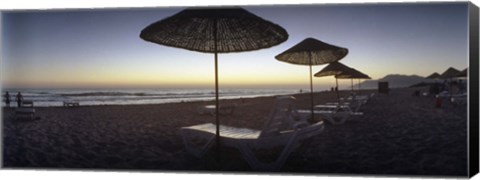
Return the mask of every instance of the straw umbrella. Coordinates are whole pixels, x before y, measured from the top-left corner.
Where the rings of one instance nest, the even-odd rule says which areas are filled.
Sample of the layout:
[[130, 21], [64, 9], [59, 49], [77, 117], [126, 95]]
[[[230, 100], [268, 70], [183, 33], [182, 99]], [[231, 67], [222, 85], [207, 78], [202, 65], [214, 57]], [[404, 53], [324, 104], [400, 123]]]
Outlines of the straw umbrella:
[[433, 73], [425, 78], [429, 79], [438, 79], [440, 76], [441, 75], [436, 72]]
[[[360, 81], [360, 79], [372, 79], [369, 76], [353, 68], [350, 68], [350, 69], [346, 71], [342, 71], [340, 74], [336, 75], [335, 74], [335, 78], [340, 79], [351, 79], [351, 83], [352, 91], [353, 93], [353, 79], [358, 79]], [[359, 83], [359, 91], [360, 89], [360, 82]]]
[[456, 75], [460, 73], [460, 71], [452, 67], [449, 67], [446, 71], [439, 76], [439, 78], [444, 79], [450, 79], [456, 77]]
[[[456, 77], [456, 75], [460, 73], [460, 71], [452, 67], [449, 67], [445, 72], [441, 74], [439, 78], [447, 80], [448, 79], [449, 81], [447, 82], [451, 85], [449, 87], [451, 88], [452, 87], [451, 84], [451, 79]], [[449, 92], [450, 96], [452, 96], [452, 92], [450, 89]]]
[[339, 62], [333, 62], [331, 63], [318, 72], [314, 74], [315, 77], [334, 76], [336, 81], [336, 87], [337, 91], [336, 92], [338, 101], [339, 99], [338, 86], [338, 82], [337, 75], [340, 75], [341, 73], [350, 71], [351, 68]]
[[314, 105], [313, 96], [312, 66], [313, 65], [320, 65], [338, 61], [345, 57], [348, 53], [348, 49], [328, 44], [313, 38], [308, 38], [274, 57], [278, 60], [293, 64], [302, 65], [308, 65], [310, 72], [310, 81], [311, 103], [311, 114], [313, 120], [314, 114], [313, 109]]
[[468, 73], [468, 68], [467, 68], [463, 70], [456, 75], [456, 77], [467, 77]]
[[[455, 76], [460, 79], [464, 79], [468, 78], [468, 68], [466, 68], [460, 72]], [[463, 88], [465, 88], [464, 83], [463, 85], [461, 81], [459, 81], [459, 85], [461, 89], [462, 88], [462, 90], [466, 90], [464, 89]]]
[[265, 20], [241, 8], [222, 8], [214, 9], [188, 8], [174, 15], [154, 23], [148, 26], [141, 31], [140, 37], [146, 41], [168, 46], [180, 48], [194, 51], [214, 54], [215, 78], [215, 103], [216, 107], [215, 112], [216, 116], [216, 140], [218, 155], [220, 151], [219, 126], [219, 114], [218, 79], [218, 53], [238, 52], [255, 50], [272, 47], [286, 41], [288, 37], [288, 33], [281, 26]]
[[430, 75], [424, 78], [429, 79], [433, 79], [434, 81], [435, 82], [431, 85], [430, 86], [430, 93], [438, 94], [440, 92], [441, 86], [438, 82], [438, 79], [439, 81], [441, 75], [436, 72], [435, 72]]

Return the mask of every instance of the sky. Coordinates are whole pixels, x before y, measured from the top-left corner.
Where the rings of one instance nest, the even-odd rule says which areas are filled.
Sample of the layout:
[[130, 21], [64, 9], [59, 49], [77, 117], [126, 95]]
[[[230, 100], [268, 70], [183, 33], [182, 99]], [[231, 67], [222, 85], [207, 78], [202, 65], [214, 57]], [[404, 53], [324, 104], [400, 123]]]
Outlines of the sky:
[[[150, 24], [170, 16], [185, 8], [171, 8], [113, 8], [107, 9], [2, 11], [2, 51], [1, 56], [2, 86], [9, 88], [24, 87], [30, 88], [101, 87], [184, 88], [209, 88], [214, 86], [214, 55], [169, 47], [147, 42], [139, 38], [140, 31]], [[390, 74], [398, 74], [427, 76], [434, 72], [443, 73], [449, 66], [461, 70], [468, 66], [468, 28], [467, 3], [424, 3], [422, 4], [361, 4], [317, 5], [242, 6], [247, 10], [286, 29], [289, 34], [288, 40], [281, 44], [267, 49], [237, 53], [219, 54], [219, 78], [220, 88], [309, 88], [308, 66], [294, 65], [275, 60], [274, 56], [297, 44], [304, 39], [312, 37], [327, 43], [348, 48], [350, 53], [339, 62], [363, 72], [374, 79], [378, 79]], [[315, 90], [328, 89], [336, 83], [333, 77], [314, 78]], [[342, 89], [350, 85], [350, 80], [339, 80]], [[314, 74], [327, 65], [312, 66]]]

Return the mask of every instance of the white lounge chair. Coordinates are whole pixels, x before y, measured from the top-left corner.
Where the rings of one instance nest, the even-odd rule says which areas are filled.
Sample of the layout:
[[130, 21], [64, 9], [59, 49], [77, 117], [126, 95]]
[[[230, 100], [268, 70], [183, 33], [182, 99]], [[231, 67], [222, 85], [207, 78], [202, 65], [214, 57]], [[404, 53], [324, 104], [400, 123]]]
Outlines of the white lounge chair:
[[[221, 145], [238, 149], [252, 169], [261, 170], [277, 170], [281, 168], [289, 155], [299, 144], [298, 142], [302, 140], [316, 135], [323, 131], [324, 126], [322, 121], [314, 124], [309, 124], [304, 121], [294, 121], [292, 114], [294, 111], [293, 107], [294, 97], [279, 97], [276, 101], [274, 108], [271, 113], [268, 121], [266, 121], [262, 130], [249, 129], [245, 128], [230, 127], [221, 125], [220, 130]], [[186, 127], [182, 127], [180, 131], [187, 151], [197, 157], [201, 157], [211, 148], [214, 143], [216, 128], [214, 124], [209, 123]], [[276, 147], [282, 147], [282, 151], [274, 162], [262, 162], [255, 154], [255, 150], [266, 149], [270, 149]]]
[[33, 120], [35, 117], [35, 112], [34, 105], [33, 101], [29, 101], [27, 100], [22, 102], [22, 107], [17, 107], [15, 110], [15, 119], [28, 119]]
[[[354, 95], [347, 98], [340, 98], [340, 102], [332, 102], [324, 104], [321, 104], [314, 106], [314, 113], [321, 116], [325, 120], [326, 120], [332, 124], [343, 124], [351, 115], [356, 116], [363, 115], [363, 112], [359, 112], [360, 107], [364, 104], [368, 102], [369, 99], [373, 97], [376, 93], [373, 93], [369, 95]], [[300, 116], [305, 116], [312, 113], [310, 110], [297, 110]]]
[[436, 95], [436, 96], [446, 101], [449, 101], [453, 104], [467, 104], [468, 95], [467, 92], [458, 93], [454, 94], [447, 91], [443, 91]]
[[66, 107], [75, 107], [80, 106], [80, 103], [77, 101], [63, 101], [63, 106]]
[[[319, 115], [322, 119], [327, 121], [332, 124], [336, 125], [345, 123], [350, 117], [351, 116], [359, 116], [363, 115], [363, 112], [358, 112], [359, 108], [360, 108], [361, 104], [360, 102], [339, 102], [341, 103], [335, 102], [337, 103], [330, 103], [322, 104], [314, 106], [314, 113], [315, 115]], [[298, 116], [301, 120], [302, 119], [308, 118], [311, 114], [311, 110], [306, 110], [298, 109], [300, 110], [296, 110], [297, 118]]]
[[[319, 116], [324, 120], [328, 121], [329, 123], [334, 124], [336, 125], [345, 123], [350, 117], [352, 115], [361, 115], [361, 113], [354, 113], [347, 111], [341, 111], [337, 109], [335, 109], [337, 106], [333, 106], [334, 109], [331, 110], [314, 110], [314, 114]], [[310, 117], [311, 115], [311, 110], [306, 110], [298, 109], [300, 110], [296, 110], [296, 117], [300, 119], [305, 119]]]
[[369, 95], [352, 95], [354, 96], [350, 96], [345, 99], [348, 101], [356, 101], [362, 103], [360, 104], [364, 104], [368, 102], [368, 100], [372, 97]]
[[[209, 114], [213, 116], [215, 116], [216, 105], [206, 105], [198, 108], [197, 111], [200, 114]], [[226, 115], [231, 114], [234, 112], [236, 105], [232, 104], [228, 105], [220, 105], [219, 108], [219, 114], [222, 115]]]
[[450, 102], [453, 104], [458, 105], [462, 105], [463, 103], [463, 105], [467, 104], [468, 101], [468, 97], [467, 93], [458, 93], [460, 94], [455, 94], [450, 97]]
[[21, 108], [16, 108], [15, 111], [15, 119], [28, 119], [33, 120], [35, 117], [35, 109], [33, 108], [29, 108], [19, 107]]
[[[319, 115], [322, 119], [327, 121], [332, 124], [336, 125], [345, 123], [351, 116], [360, 116], [364, 113], [358, 111], [360, 107], [363, 103], [363, 99], [362, 101], [357, 100], [354, 98], [347, 102], [341, 101], [340, 103], [338, 102], [322, 104], [314, 106], [314, 114]], [[297, 110], [297, 115], [301, 118], [306, 118], [311, 115], [311, 110]]]
[[[359, 95], [353, 94], [350, 96], [346, 98], [340, 98], [340, 104], [344, 105], [349, 105], [353, 112], [358, 112], [359, 109], [362, 105], [367, 103], [375, 94], [376, 93], [372, 93], [369, 95]], [[338, 102], [333, 102], [335, 103], [326, 103], [329, 104], [339, 104]]]

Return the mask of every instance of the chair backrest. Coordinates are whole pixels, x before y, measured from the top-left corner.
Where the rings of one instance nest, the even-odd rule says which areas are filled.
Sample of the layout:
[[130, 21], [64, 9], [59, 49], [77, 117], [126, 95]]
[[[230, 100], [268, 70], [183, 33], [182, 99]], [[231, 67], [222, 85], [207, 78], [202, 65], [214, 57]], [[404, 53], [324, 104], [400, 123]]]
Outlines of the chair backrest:
[[292, 111], [294, 110], [294, 106], [295, 98], [292, 96], [278, 96], [280, 97], [276, 97], [275, 103], [273, 108], [270, 114], [270, 118], [266, 121], [259, 137], [266, 137], [271, 136], [278, 135], [281, 130], [283, 130], [294, 121], [292, 118]]

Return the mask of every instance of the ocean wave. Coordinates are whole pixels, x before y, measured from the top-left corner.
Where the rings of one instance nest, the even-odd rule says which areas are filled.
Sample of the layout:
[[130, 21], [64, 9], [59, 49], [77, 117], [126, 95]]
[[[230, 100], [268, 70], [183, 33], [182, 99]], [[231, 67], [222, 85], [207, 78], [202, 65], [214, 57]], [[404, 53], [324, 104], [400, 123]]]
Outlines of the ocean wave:
[[[215, 93], [213, 92], [181, 92], [175, 93], [171, 92], [165, 93], [152, 93], [138, 92], [134, 93], [126, 92], [87, 92], [83, 93], [65, 93], [57, 94], [61, 96], [74, 97], [83, 97], [90, 96], [88, 97], [101, 96], [197, 96], [212, 95]], [[228, 94], [223, 92], [219, 92], [219, 94]]]
[[78, 96], [76, 97], [89, 96], [145, 96], [148, 94], [144, 93], [134, 93], [116, 92], [88, 92], [86, 93], [66, 93], [60, 94], [58, 95], [65, 96], [69, 96], [73, 97]]
[[[124, 90], [120, 89], [116, 90], [110, 90], [92, 89], [88, 90], [84, 89], [62, 89], [42, 90], [31, 89], [27, 90], [23, 90], [25, 99], [34, 101], [36, 106], [62, 106], [62, 101], [76, 101], [81, 102], [82, 105], [94, 105], [117, 104], [149, 104], [175, 102], [181, 102], [201, 100], [211, 100], [215, 98], [215, 91], [208, 89], [183, 89], [161, 90], [154, 89]], [[293, 93], [289, 90], [264, 89], [224, 89], [219, 91], [219, 97], [223, 99], [264, 96], [275, 95]]]

